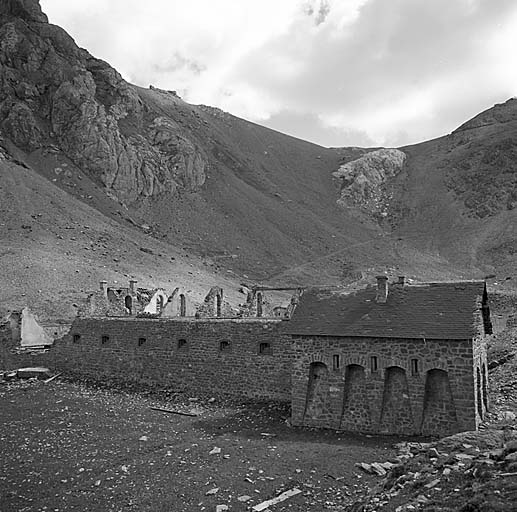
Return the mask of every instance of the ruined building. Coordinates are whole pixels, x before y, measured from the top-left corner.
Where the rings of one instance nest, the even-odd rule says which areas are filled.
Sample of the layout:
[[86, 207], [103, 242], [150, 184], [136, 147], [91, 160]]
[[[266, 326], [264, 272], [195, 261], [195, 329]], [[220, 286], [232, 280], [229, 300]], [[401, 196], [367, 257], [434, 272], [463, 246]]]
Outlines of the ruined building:
[[291, 289], [291, 299], [278, 307], [267, 297], [269, 288], [256, 288], [248, 291], [246, 301], [235, 309], [225, 301], [222, 288], [212, 288], [201, 305], [191, 304], [185, 289], [177, 288], [169, 294], [159, 289], [147, 291], [136, 287], [135, 281], [127, 288], [110, 289], [104, 282], [88, 300], [66, 335], [55, 341], [51, 349], [38, 355], [13, 350], [13, 337], [8, 334], [7, 324], [0, 333], [0, 367], [44, 365], [59, 371], [101, 380], [112, 379], [169, 387], [188, 393], [204, 392], [292, 401], [292, 424], [371, 433], [440, 434], [476, 429], [488, 408], [488, 392], [485, 336], [492, 333], [485, 282], [406, 284], [403, 279], [391, 284], [381, 276], [376, 284], [350, 295], [337, 290]]

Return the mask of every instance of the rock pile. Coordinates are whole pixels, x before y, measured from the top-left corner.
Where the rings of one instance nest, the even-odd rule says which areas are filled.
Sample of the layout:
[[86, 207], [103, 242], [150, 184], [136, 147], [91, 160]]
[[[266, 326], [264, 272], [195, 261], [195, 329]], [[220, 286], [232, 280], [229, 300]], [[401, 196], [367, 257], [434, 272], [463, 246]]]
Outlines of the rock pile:
[[407, 155], [398, 149], [380, 149], [366, 154], [357, 159], [343, 164], [332, 176], [341, 180], [341, 196], [337, 203], [343, 206], [355, 206], [381, 217], [387, 217], [391, 196], [389, 185], [391, 180], [401, 172]]
[[[396, 464], [390, 463], [391, 467], [387, 472], [380, 484], [375, 487], [363, 501], [355, 503], [350, 509], [351, 512], [374, 512], [390, 511], [401, 512], [434, 510], [449, 511], [512, 511], [511, 497], [517, 492], [517, 432], [510, 430], [491, 430], [483, 432], [469, 432], [454, 435], [434, 443], [400, 443], [396, 446], [399, 451]], [[386, 465], [375, 463], [362, 468], [381, 475]]]

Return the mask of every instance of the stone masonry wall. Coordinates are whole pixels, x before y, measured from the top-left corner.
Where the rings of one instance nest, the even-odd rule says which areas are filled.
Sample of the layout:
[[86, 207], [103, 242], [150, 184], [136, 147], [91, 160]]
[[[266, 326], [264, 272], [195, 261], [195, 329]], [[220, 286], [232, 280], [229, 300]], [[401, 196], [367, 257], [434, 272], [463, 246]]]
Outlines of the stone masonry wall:
[[[291, 366], [292, 358], [290, 337], [277, 332], [282, 320], [237, 319], [233, 320], [201, 319], [130, 319], [90, 318], [76, 320], [68, 335], [56, 341], [53, 347], [45, 353], [37, 355], [15, 353], [13, 344], [5, 334], [0, 342], [0, 369], [10, 369], [25, 366], [45, 366], [67, 374], [102, 380], [108, 379], [157, 385], [191, 393], [196, 391], [220, 394], [284, 400], [289, 401], [291, 393]], [[260, 354], [260, 343], [269, 343], [269, 349]]]
[[[308, 398], [309, 370], [312, 363], [324, 363], [328, 370], [329, 405], [331, 412], [330, 419], [320, 426], [365, 432], [417, 434], [439, 434], [476, 429], [480, 419], [476, 411], [476, 383], [473, 368], [475, 358], [486, 357], [483, 340], [445, 340], [350, 338], [328, 337], [306, 337], [296, 336], [293, 342], [294, 359], [293, 370], [292, 421], [294, 425], [303, 425]], [[450, 390], [450, 395], [444, 397], [440, 394], [441, 389]], [[355, 382], [346, 382], [346, 374]], [[431, 370], [440, 370], [438, 377]], [[427, 405], [424, 418], [424, 397]], [[351, 396], [354, 392], [361, 396]]]

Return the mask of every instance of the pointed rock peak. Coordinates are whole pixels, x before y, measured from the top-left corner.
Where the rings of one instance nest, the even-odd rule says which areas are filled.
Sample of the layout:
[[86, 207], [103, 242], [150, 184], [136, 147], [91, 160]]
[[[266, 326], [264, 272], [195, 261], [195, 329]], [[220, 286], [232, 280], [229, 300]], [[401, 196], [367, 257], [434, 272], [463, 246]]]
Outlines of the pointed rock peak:
[[18, 17], [30, 22], [35, 22], [48, 23], [48, 18], [43, 12], [40, 5], [39, 0], [0, 0], [0, 16], [13, 16]]

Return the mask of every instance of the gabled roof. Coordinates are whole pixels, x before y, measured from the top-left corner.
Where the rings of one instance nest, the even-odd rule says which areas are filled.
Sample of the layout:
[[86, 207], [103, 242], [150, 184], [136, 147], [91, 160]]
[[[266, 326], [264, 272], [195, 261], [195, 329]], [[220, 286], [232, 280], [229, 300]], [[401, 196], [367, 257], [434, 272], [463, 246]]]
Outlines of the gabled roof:
[[351, 336], [393, 338], [460, 339], [470, 339], [484, 332], [482, 320], [481, 304], [486, 301], [486, 287], [484, 281], [469, 281], [465, 282], [448, 282], [411, 285], [390, 284], [386, 303], [375, 302], [377, 288], [372, 286], [350, 294], [341, 293], [327, 289], [309, 289], [304, 292], [290, 321], [285, 323], [284, 332], [295, 335], [330, 336]]

